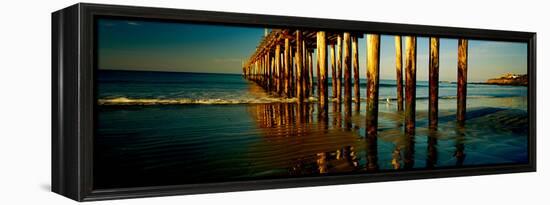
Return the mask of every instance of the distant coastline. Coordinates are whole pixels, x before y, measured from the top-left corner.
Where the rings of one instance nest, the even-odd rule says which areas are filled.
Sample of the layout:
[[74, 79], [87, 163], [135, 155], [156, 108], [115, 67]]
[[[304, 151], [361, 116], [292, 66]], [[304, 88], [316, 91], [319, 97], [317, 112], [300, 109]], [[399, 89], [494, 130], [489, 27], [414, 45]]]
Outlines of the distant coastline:
[[[528, 86], [528, 78], [527, 74], [518, 74], [506, 73], [499, 77], [490, 79], [484, 82], [468, 82], [468, 84], [476, 84], [495, 85], [499, 85], [522, 86]], [[142, 70], [134, 70], [120, 69], [102, 68], [98, 71], [125, 72], [137, 72], [148, 73], [146, 72], [153, 73], [181, 73], [194, 74], [215, 75], [243, 75], [236, 73], [222, 73], [200, 72], [174, 71], [164, 71]], [[456, 81], [450, 81], [442, 80], [438, 83], [443, 83], [456, 84]], [[360, 80], [365, 80], [367, 79], [361, 76]], [[394, 79], [380, 79], [383, 80], [390, 80], [395, 81]], [[420, 82], [429, 82], [424, 80], [420, 80]], [[328, 80], [332, 79], [330, 76]], [[312, 77], [316, 79], [316, 76]]]
[[[526, 74], [517, 74], [507, 73], [500, 76], [500, 77], [488, 79], [487, 81], [483, 82], [468, 82], [468, 84], [472, 84], [491, 85], [497, 85], [518, 86], [527, 86], [528, 84], [528, 75]], [[440, 81], [440, 83], [445, 82], [451, 83], [452, 84], [456, 84], [456, 82]]]
[[500, 85], [504, 85], [523, 86], [527, 86], [528, 84], [528, 75], [526, 74], [517, 74], [507, 73], [497, 78], [487, 79], [486, 84]]

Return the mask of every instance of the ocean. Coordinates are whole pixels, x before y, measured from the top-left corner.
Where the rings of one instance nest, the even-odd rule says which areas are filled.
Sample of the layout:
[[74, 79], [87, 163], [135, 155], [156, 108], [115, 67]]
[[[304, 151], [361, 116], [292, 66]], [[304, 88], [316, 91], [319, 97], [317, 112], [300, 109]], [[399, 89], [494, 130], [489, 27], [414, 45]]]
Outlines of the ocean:
[[[439, 125], [436, 131], [427, 129], [428, 82], [417, 81], [417, 102], [416, 131], [414, 136], [403, 135], [403, 115], [397, 111], [395, 80], [380, 80], [380, 91], [378, 136], [374, 139], [365, 136], [365, 102], [361, 102], [358, 112], [346, 113], [340, 103], [330, 103], [328, 119], [318, 118], [317, 100], [312, 97], [303, 105], [296, 104], [293, 99], [284, 99], [271, 95], [258, 86], [237, 74], [219, 74], [97, 70], [97, 122], [94, 143], [94, 188], [113, 188], [218, 182], [350, 174], [368, 172], [393, 172], [410, 169], [439, 169], [459, 167], [528, 163], [528, 136], [527, 87], [468, 84], [467, 97], [467, 119], [465, 127], [457, 126], [455, 122], [456, 104], [456, 84], [439, 82]], [[360, 79], [362, 99], [366, 94], [366, 80]]]

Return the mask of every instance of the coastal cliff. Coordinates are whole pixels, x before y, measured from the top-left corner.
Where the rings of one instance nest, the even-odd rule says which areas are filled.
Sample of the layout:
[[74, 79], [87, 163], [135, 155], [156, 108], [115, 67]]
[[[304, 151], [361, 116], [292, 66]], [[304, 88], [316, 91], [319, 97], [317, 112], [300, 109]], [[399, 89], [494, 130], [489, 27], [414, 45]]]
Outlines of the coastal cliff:
[[496, 78], [490, 79], [486, 81], [487, 84], [502, 85], [508, 85], [523, 86], [527, 86], [528, 84], [528, 75], [526, 74], [514, 74], [508, 73]]

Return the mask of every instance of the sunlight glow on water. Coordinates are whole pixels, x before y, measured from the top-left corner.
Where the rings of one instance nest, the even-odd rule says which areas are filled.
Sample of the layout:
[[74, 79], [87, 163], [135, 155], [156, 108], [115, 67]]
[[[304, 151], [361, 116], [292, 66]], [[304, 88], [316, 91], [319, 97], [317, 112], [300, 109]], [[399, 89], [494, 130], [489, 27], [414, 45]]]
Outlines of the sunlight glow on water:
[[[98, 127], [94, 144], [95, 152], [95, 187], [103, 188], [200, 183], [255, 179], [280, 178], [373, 172], [382, 172], [407, 169], [427, 169], [513, 163], [527, 163], [527, 108], [526, 87], [483, 87], [477, 90], [475, 85], [469, 90], [467, 122], [464, 127], [457, 126], [455, 120], [456, 98], [440, 98], [439, 125], [436, 131], [427, 129], [427, 99], [417, 99], [416, 130], [414, 137], [403, 134], [403, 115], [398, 112], [394, 101], [379, 103], [378, 136], [365, 136], [365, 103], [361, 103], [359, 112], [345, 112], [346, 108], [343, 104], [329, 104], [329, 116], [320, 118], [316, 102], [299, 105], [289, 102], [222, 104], [200, 104], [196, 103], [163, 105], [151, 104], [136, 105], [116, 104], [98, 106]], [[122, 93], [128, 98], [153, 98], [197, 97], [187, 92], [181, 92], [176, 89], [212, 91], [201, 96], [235, 96], [239, 98], [261, 99], [269, 97], [260, 87], [244, 81], [240, 75], [193, 76], [194, 83], [178, 84], [172, 75], [163, 81], [157, 84], [147, 81], [150, 75], [126, 73], [118, 73], [124, 77], [110, 75], [110, 79], [100, 79], [99, 98], [121, 97]], [[223, 85], [202, 85], [211, 78], [222, 78]], [[495, 96], [481, 92], [488, 88]], [[144, 91], [145, 87], [150, 88], [151, 94]]]

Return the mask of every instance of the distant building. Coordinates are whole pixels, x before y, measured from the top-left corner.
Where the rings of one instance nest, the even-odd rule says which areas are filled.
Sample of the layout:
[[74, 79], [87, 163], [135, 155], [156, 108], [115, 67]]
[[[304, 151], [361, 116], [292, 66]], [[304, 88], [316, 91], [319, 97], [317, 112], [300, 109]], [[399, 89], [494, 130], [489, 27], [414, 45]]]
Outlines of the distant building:
[[521, 77], [521, 75], [517, 74], [510, 73], [506, 73], [499, 78], [514, 79]]

